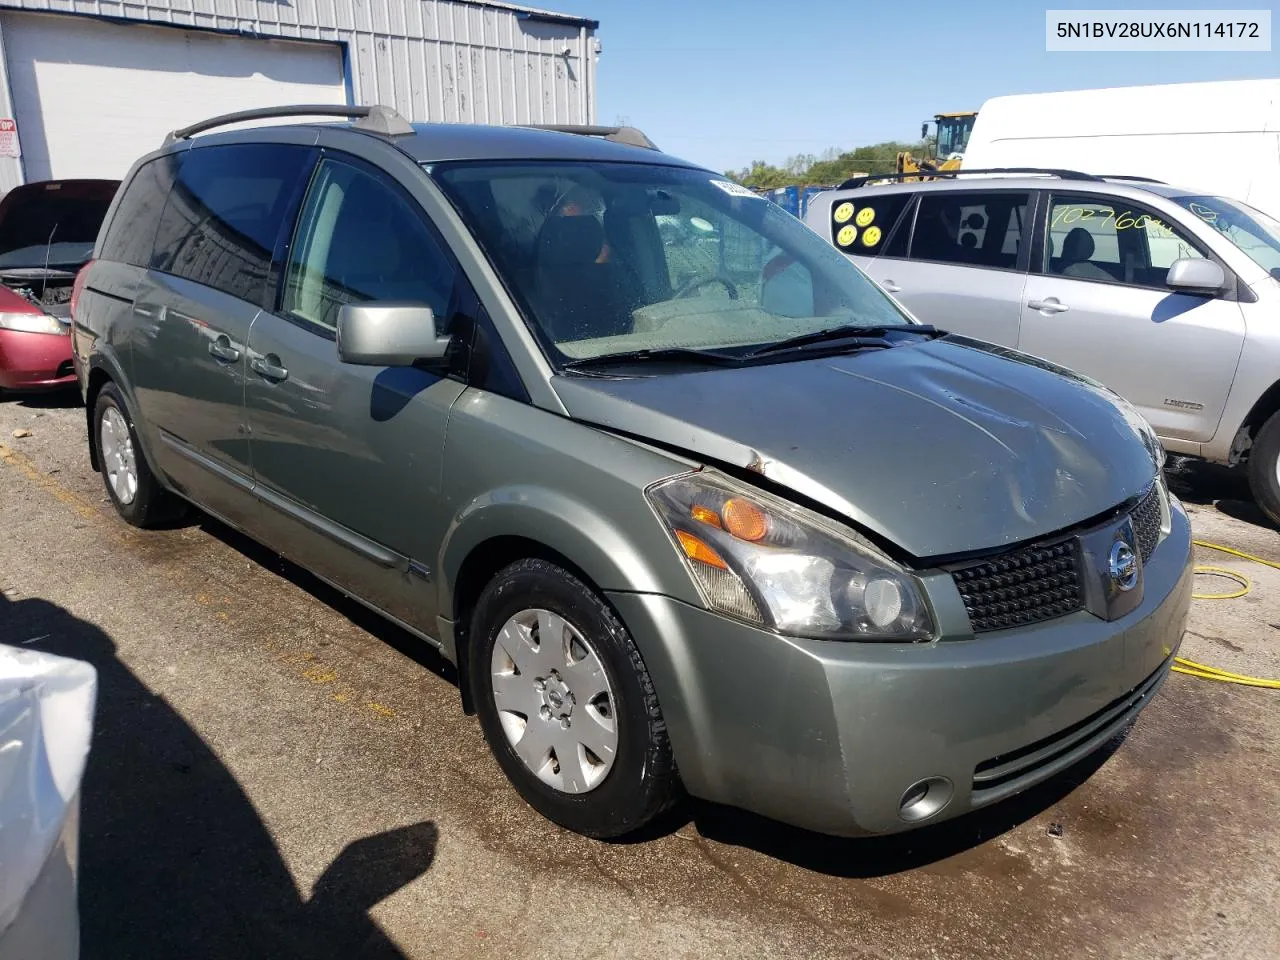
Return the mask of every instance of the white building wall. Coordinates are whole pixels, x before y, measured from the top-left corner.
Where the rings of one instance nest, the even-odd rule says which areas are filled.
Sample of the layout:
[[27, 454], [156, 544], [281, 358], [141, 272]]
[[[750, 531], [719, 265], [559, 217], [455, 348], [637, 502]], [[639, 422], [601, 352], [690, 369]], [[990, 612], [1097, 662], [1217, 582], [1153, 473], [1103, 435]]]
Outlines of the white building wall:
[[[512, 4], [474, 0], [189, 0], [0, 0], [0, 25], [6, 10], [78, 15], [204, 29], [270, 38], [334, 41], [345, 46], [350, 100], [356, 104], [387, 103], [413, 121], [496, 123], [595, 123], [595, 22]], [[0, 83], [0, 116], [13, 116], [7, 81]], [[0, 162], [0, 191], [11, 185], [13, 162]]]

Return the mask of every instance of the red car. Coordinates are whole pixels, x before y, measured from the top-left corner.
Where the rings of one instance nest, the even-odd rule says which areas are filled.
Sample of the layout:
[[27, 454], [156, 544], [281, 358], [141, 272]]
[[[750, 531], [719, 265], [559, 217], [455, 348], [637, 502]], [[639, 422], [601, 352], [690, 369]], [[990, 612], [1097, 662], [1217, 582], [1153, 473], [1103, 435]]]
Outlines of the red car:
[[64, 180], [33, 183], [13, 188], [0, 203], [0, 391], [52, 388], [75, 385], [70, 338], [70, 300], [76, 273], [91, 258], [98, 232], [120, 182], [109, 180]]

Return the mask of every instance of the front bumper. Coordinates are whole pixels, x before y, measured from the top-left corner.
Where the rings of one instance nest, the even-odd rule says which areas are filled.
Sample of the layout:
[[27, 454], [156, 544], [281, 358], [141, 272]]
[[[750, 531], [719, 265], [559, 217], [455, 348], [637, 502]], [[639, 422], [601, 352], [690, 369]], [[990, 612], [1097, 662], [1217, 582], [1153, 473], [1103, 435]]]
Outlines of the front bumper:
[[[1192, 589], [1190, 526], [1184, 510], [1174, 503], [1171, 532], [1144, 566], [1144, 596], [1138, 608], [1110, 623], [1084, 611], [1037, 625], [928, 644], [860, 643], [804, 640], [774, 635], [662, 596], [612, 593], [609, 598], [631, 630], [655, 682], [682, 778], [690, 793], [824, 833], [848, 836], [889, 833], [940, 821], [999, 800], [1052, 776], [1096, 750], [1132, 720], [1167, 676], [1184, 630]], [[920, 819], [905, 820], [899, 810], [910, 787], [933, 778], [934, 800], [912, 809]]]
[[14, 390], [31, 390], [73, 385], [77, 382], [72, 362], [70, 336], [51, 333], [37, 333], [0, 329], [0, 388]]

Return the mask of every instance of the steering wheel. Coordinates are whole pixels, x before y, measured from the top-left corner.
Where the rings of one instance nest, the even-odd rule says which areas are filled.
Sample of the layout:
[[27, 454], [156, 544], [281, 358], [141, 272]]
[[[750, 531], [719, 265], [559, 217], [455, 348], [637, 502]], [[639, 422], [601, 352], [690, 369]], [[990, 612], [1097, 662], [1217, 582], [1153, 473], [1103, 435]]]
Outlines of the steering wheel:
[[737, 300], [739, 295], [736, 285], [725, 276], [719, 274], [710, 276], [695, 277], [684, 283], [673, 295], [673, 299], [679, 299], [688, 297], [695, 291], [713, 283], [719, 283], [724, 286], [731, 300]]

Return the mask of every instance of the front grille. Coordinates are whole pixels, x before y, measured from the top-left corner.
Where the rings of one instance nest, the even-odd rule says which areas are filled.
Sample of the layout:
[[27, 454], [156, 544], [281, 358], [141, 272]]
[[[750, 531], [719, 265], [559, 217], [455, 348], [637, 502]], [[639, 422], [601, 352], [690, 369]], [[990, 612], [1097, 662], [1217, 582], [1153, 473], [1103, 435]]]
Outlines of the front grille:
[[1053, 619], [1081, 609], [1083, 604], [1080, 552], [1076, 538], [1050, 545], [1030, 546], [953, 571], [952, 576], [962, 598], [974, 632], [982, 632], [1009, 628]]
[[1068, 764], [1077, 761], [1121, 732], [1145, 706], [1168, 674], [1172, 661], [1166, 660], [1141, 684], [1084, 719], [1054, 734], [1020, 748], [986, 760], [976, 765], [972, 785], [972, 803], [977, 807], [1005, 798]]
[[1136, 542], [1143, 564], [1149, 559], [1159, 539], [1162, 516], [1161, 499], [1159, 493], [1159, 484], [1155, 484], [1133, 511], [1131, 515]]

